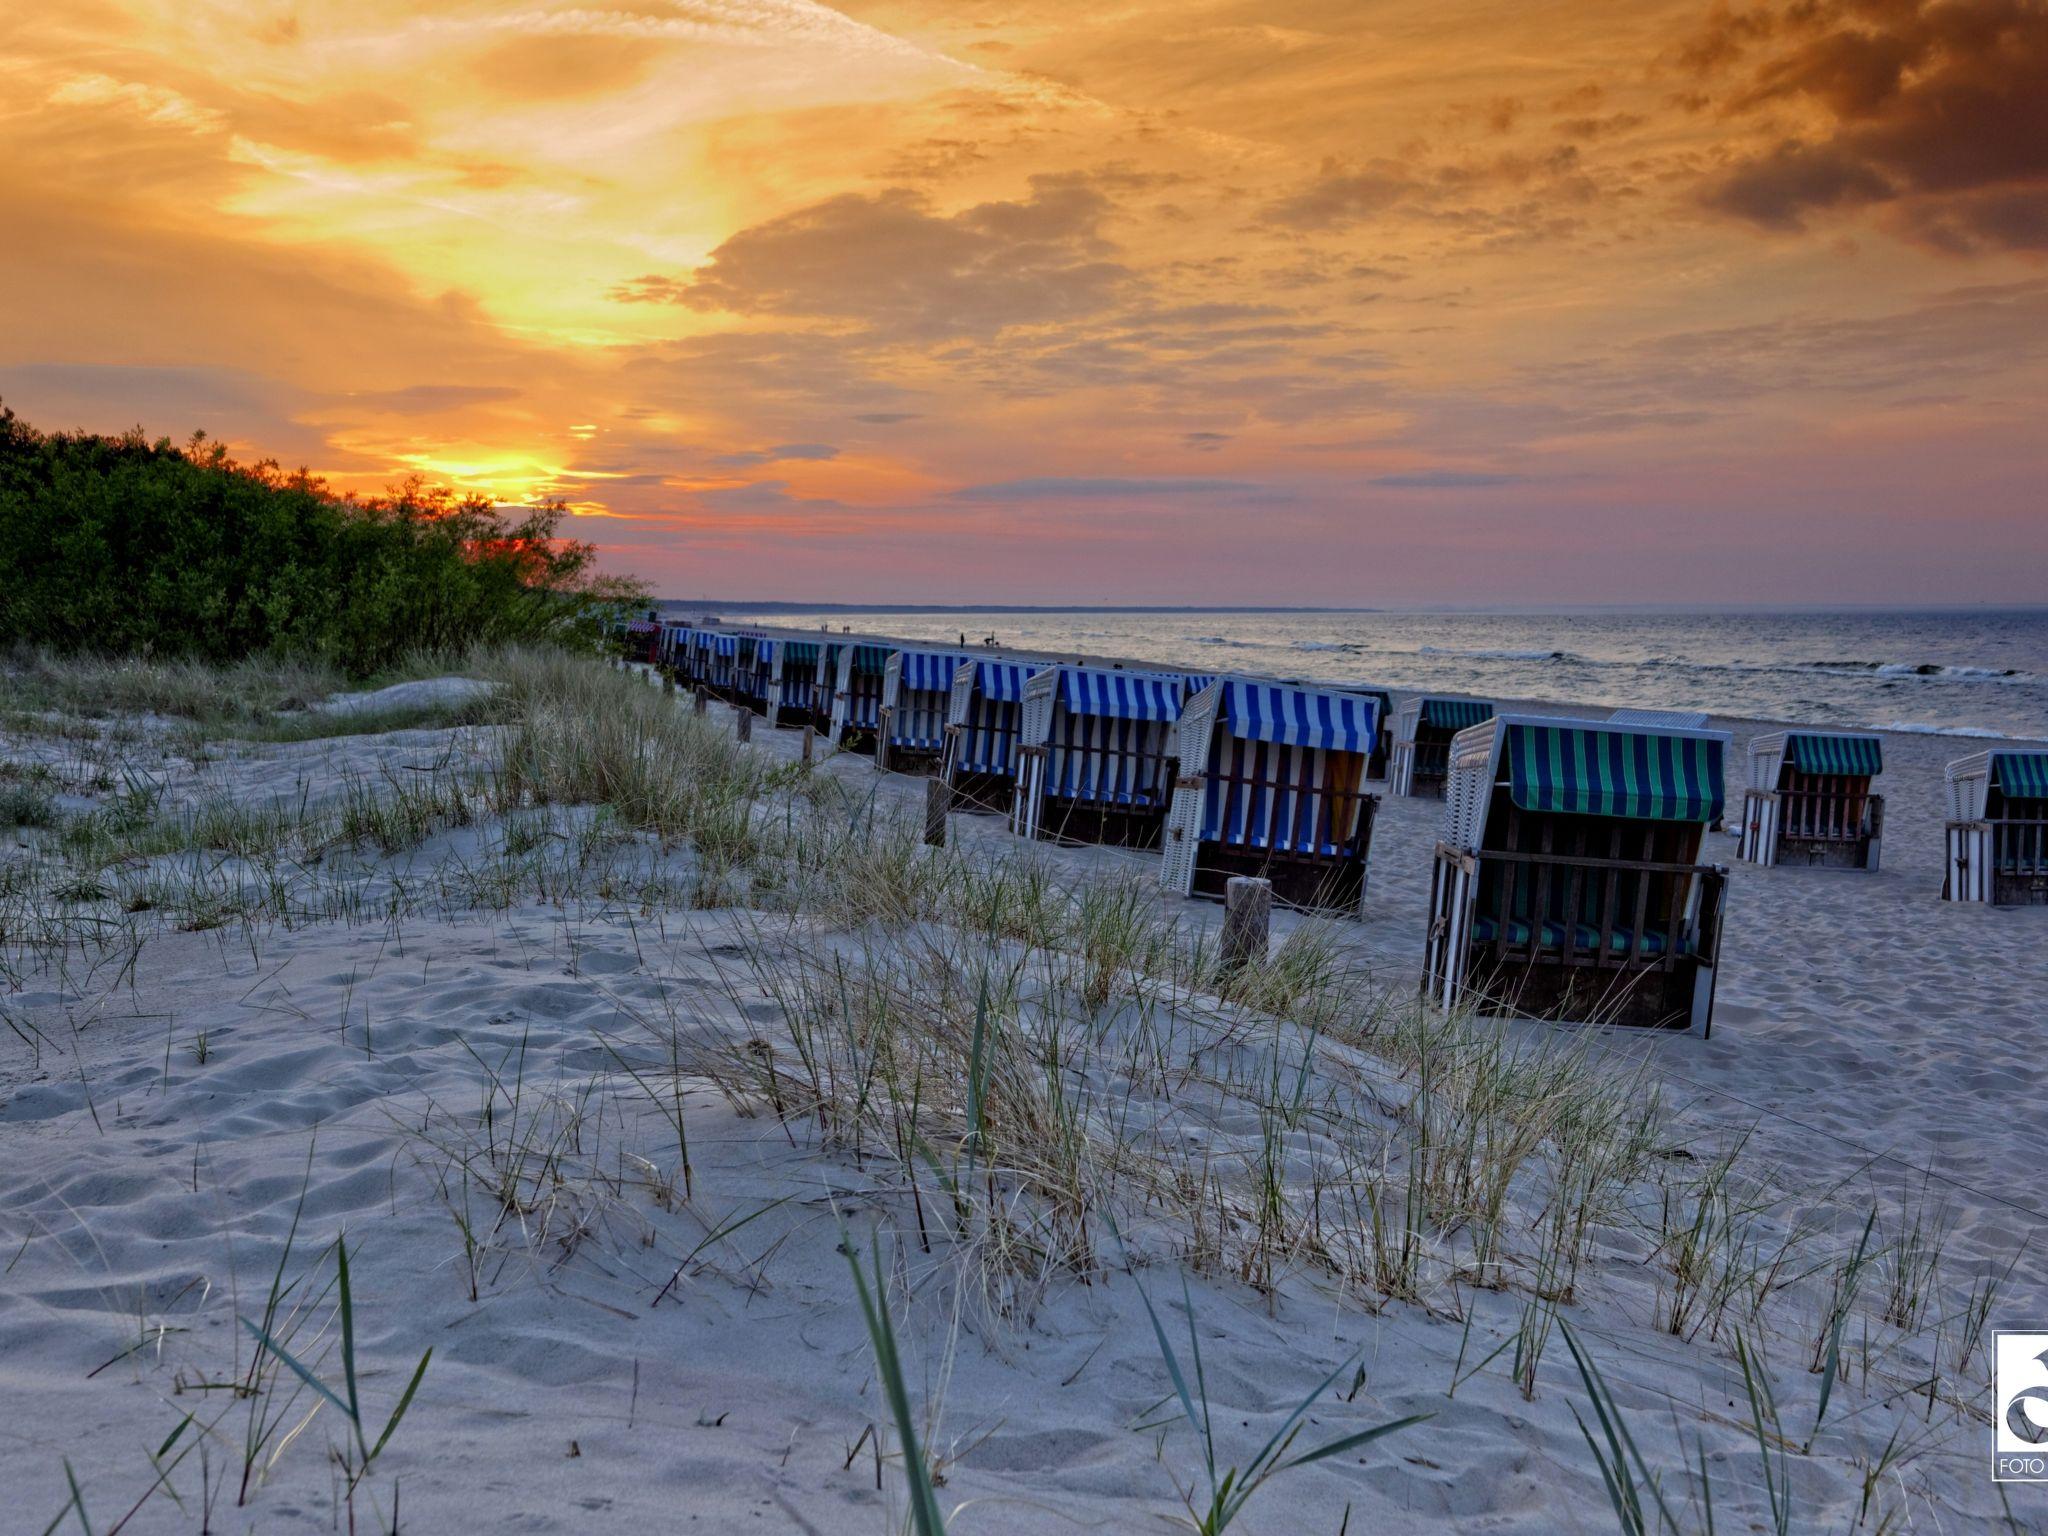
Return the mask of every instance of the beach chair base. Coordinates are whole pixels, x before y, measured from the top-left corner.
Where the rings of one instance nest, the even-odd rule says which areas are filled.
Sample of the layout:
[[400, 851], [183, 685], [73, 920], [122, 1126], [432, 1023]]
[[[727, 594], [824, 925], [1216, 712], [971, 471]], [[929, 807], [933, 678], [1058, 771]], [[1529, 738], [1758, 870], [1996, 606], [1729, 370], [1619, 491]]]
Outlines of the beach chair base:
[[1069, 846], [1098, 845], [1148, 850], [1160, 847], [1165, 818], [1165, 807], [1109, 807], [1083, 802], [1069, 802], [1047, 797], [1035, 832], [1039, 839]]
[[1223, 901], [1229, 881], [1234, 876], [1256, 876], [1270, 881], [1275, 902], [1297, 910], [1351, 918], [1362, 917], [1366, 862], [1362, 852], [1328, 858], [1245, 848], [1219, 843], [1205, 843], [1197, 854], [1190, 895]]
[[958, 772], [953, 777], [954, 805], [956, 810], [970, 813], [1008, 815], [1014, 802], [1015, 780], [1009, 773], [973, 772]]

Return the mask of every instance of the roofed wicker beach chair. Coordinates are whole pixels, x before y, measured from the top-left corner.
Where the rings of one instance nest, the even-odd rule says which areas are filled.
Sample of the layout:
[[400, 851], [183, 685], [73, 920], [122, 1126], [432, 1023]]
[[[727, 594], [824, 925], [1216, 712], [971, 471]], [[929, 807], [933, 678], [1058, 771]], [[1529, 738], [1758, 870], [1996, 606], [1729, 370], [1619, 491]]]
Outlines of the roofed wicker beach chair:
[[709, 643], [705, 653], [705, 674], [702, 679], [713, 695], [728, 703], [734, 702], [739, 642], [740, 636], [731, 632], [712, 632], [707, 636]]
[[691, 631], [690, 626], [679, 623], [670, 623], [664, 625], [657, 649], [656, 662], [657, 668], [680, 681], [683, 662]]
[[1173, 734], [1184, 698], [1184, 675], [1052, 665], [1026, 681], [1022, 701], [1011, 824], [1017, 834], [1034, 838], [1146, 848], [1158, 846], [1171, 788], [1169, 761], [1174, 749]]
[[1274, 898], [1294, 907], [1356, 916], [1361, 913], [1371, 835], [1379, 800], [1362, 789], [1379, 724], [1379, 700], [1367, 694], [1225, 677], [1197, 693], [1183, 708], [1177, 730], [1179, 771], [1168, 816], [1162, 882], [1171, 892], [1222, 899], [1232, 875], [1262, 876], [1271, 882]]
[[969, 658], [957, 651], [907, 648], [895, 652], [886, 661], [881, 698], [877, 766], [902, 773], [929, 774], [937, 771], [945, 750], [948, 713], [956, 675]]
[[764, 635], [743, 633], [738, 638], [732, 681], [732, 702], [737, 706], [747, 708], [762, 716], [771, 714], [776, 641]]
[[895, 649], [893, 645], [852, 641], [841, 645], [829, 733], [836, 744], [857, 752], [872, 755], [877, 748], [882, 694], [888, 662]]
[[1607, 718], [1609, 723], [1618, 725], [1665, 726], [1701, 730], [1709, 728], [1710, 718], [1706, 712], [1662, 709], [1634, 708], [1621, 708], [1613, 711]]
[[1749, 773], [1737, 857], [1762, 865], [1794, 865], [1876, 871], [1879, 867], [1884, 798], [1872, 792], [1871, 781], [1882, 772], [1881, 740], [1874, 734], [1795, 730], [1753, 737], [1748, 752]]
[[1708, 1032], [1728, 871], [1699, 861], [1705, 830], [1724, 808], [1725, 732], [1508, 714], [1460, 732], [1451, 749], [1445, 836], [1436, 848], [1422, 990], [1441, 1006], [1564, 1020]]
[[1391, 763], [1395, 709], [1392, 693], [1366, 684], [1339, 684], [1323, 685], [1340, 692], [1376, 700], [1376, 716], [1378, 723], [1366, 766], [1366, 778], [1382, 782], [1388, 778]]
[[1950, 818], [1946, 827], [1946, 871], [1943, 894], [1947, 900], [2007, 906], [2048, 906], [2048, 750], [2002, 749], [1977, 754], [1951, 762], [1946, 769]]
[[625, 658], [630, 662], [650, 665], [654, 663], [662, 632], [662, 625], [656, 613], [651, 610], [645, 615], [627, 620], [624, 625], [622, 634]]
[[1025, 683], [1045, 664], [995, 660], [969, 660], [957, 669], [948, 701], [945, 754], [941, 771], [951, 790], [952, 805], [961, 810], [1009, 814], [1016, 785], [1016, 751]]
[[1460, 731], [1494, 717], [1495, 709], [1490, 701], [1438, 696], [1416, 696], [1403, 703], [1396, 718], [1389, 790], [1394, 795], [1441, 799], [1445, 793], [1451, 739]]
[[774, 657], [769, 690], [774, 703], [772, 718], [777, 726], [799, 727], [809, 724], [821, 730], [829, 726], [831, 685], [822, 686], [826, 707], [819, 711], [821, 666], [828, 650], [836, 667], [837, 649], [821, 641], [778, 639], [774, 644]]

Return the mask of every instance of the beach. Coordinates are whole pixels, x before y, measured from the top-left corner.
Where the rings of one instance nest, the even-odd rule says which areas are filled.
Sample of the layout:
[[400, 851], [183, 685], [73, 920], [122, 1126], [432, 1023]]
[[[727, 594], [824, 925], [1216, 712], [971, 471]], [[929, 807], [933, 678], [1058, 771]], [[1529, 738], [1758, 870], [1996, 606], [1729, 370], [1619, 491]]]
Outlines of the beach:
[[[1876, 873], [1752, 867], [1712, 832], [1709, 858], [1733, 866], [1711, 1037], [1429, 1020], [1414, 1002], [1441, 802], [1386, 798], [1375, 827], [1362, 921], [1277, 914], [1268, 990], [1222, 998], [1201, 959], [1222, 909], [1158, 891], [1158, 853], [1018, 844], [998, 817], [954, 814], [944, 852], [918, 847], [925, 784], [840, 752], [801, 772], [798, 733], [758, 724], [743, 755], [770, 770], [735, 827], [704, 806], [594, 811], [564, 759], [512, 717], [240, 744], [121, 715], [6, 737], [17, 777], [41, 763], [65, 817], [107, 811], [146, 774], [157, 809], [271, 806], [297, 830], [133, 852], [65, 906], [71, 937], [11, 935], [0, 1066], [0, 1467], [9, 1529], [39, 1530], [71, 1501], [90, 1530], [778, 1530], [828, 1533], [905, 1528], [904, 1459], [848, 1259], [885, 1283], [937, 1497], [954, 1532], [1165, 1531], [1209, 1503], [1209, 1471], [1175, 1385], [1196, 1357], [1219, 1471], [1293, 1425], [1292, 1455], [1413, 1415], [1422, 1421], [1272, 1478], [1233, 1530], [1614, 1531], [1595, 1394], [1632, 1428], [1652, 1530], [2043, 1529], [2041, 1490], [1991, 1483], [1990, 1333], [2048, 1325], [2048, 1297], [2028, 1261], [2048, 1211], [2021, 1171], [2048, 1160], [2041, 1078], [2045, 914], [1942, 902], [1943, 765], [1969, 744], [1916, 732], [1884, 735], [1884, 861]], [[979, 1132], [958, 1084], [890, 1074], [982, 1052], [991, 958], [1018, 1001], [1004, 1136]], [[734, 712], [592, 667], [590, 699], [631, 686], [702, 765], [725, 764]], [[1455, 1213], [1394, 1209], [1441, 1126], [1471, 1133], [1462, 1179], [1504, 1170], [1493, 1200], [1461, 1188]], [[1557, 1105], [1539, 1119], [1478, 1084], [1481, 1063], [1521, 1062]], [[1596, 1180], [1565, 1277], [1546, 1238], [1578, 1177]], [[1022, 891], [1120, 914], [983, 920]], [[387, 1446], [366, 1456], [427, 1349], [433, 1353]], [[1732, 735], [1731, 794], [1754, 720], [1716, 718]], [[351, 1339], [338, 1316], [336, 1244], [348, 1253]], [[903, 1019], [919, 1042], [900, 1062], [876, 1043]], [[150, 878], [185, 894], [133, 907]], [[560, 689], [518, 707], [567, 711]]]

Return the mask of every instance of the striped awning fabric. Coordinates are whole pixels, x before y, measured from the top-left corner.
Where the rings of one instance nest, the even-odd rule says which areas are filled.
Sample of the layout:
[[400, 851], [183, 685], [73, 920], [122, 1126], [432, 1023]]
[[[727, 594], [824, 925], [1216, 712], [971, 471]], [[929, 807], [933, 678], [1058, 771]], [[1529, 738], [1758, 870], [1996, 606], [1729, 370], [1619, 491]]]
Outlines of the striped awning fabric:
[[644, 619], [628, 620], [625, 628], [628, 633], [639, 634], [652, 633], [660, 627], [657, 621]]
[[781, 643], [785, 663], [815, 663], [818, 659], [819, 647], [816, 643], [808, 642], [785, 641]]
[[737, 656], [739, 636], [727, 634], [711, 636], [711, 648], [714, 655], [725, 657]]
[[1881, 745], [1879, 737], [1794, 733], [1787, 736], [1785, 761], [1787, 765], [1809, 774], [1874, 776], [1882, 772]]
[[1709, 738], [1517, 723], [1509, 726], [1505, 743], [1511, 799], [1525, 811], [1618, 816], [1632, 819], [1698, 823], [1711, 822], [1723, 813], [1725, 796], [1721, 740]]
[[956, 653], [918, 651], [905, 650], [901, 654], [900, 687], [911, 690], [949, 692], [958, 671], [970, 658]]
[[1185, 674], [1186, 697], [1191, 698], [1215, 681], [1215, 675]]
[[1485, 701], [1431, 697], [1421, 700], [1419, 724], [1439, 729], [1458, 731], [1491, 719], [1495, 713], [1493, 705]]
[[1068, 670], [1062, 676], [1062, 700], [1070, 714], [1122, 719], [1174, 722], [1179, 718], [1182, 702], [1181, 680], [1110, 671]]
[[983, 698], [997, 702], [1021, 702], [1025, 683], [1035, 670], [1022, 664], [984, 661], [977, 663], [976, 690]]
[[857, 644], [853, 648], [852, 668], [855, 673], [880, 676], [885, 670], [888, 658], [892, 653], [891, 648], [885, 646]]
[[1999, 752], [1992, 755], [1990, 766], [1990, 783], [2010, 798], [2048, 798], [2048, 753]]
[[1369, 697], [1326, 693], [1232, 680], [1224, 688], [1224, 716], [1233, 735], [1242, 739], [1354, 752], [1370, 751], [1377, 727], [1377, 701]]

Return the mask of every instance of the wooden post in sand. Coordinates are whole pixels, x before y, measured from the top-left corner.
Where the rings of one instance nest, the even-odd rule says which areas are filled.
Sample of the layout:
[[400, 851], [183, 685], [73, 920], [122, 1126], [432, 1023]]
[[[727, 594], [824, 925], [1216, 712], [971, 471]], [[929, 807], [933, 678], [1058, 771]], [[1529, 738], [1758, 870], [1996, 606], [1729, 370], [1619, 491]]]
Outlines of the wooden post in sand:
[[1272, 882], [1260, 877], [1234, 876], [1227, 881], [1224, 921], [1221, 936], [1221, 964], [1226, 972], [1234, 972], [1250, 964], [1263, 962], [1268, 954], [1272, 898]]
[[926, 781], [926, 794], [924, 844], [941, 848], [946, 844], [948, 812], [950, 808], [951, 788], [942, 778], [934, 777]]
[[676, 690], [676, 684], [673, 672], [665, 669], [662, 674], [663, 691], [665, 696], [672, 696]]
[[801, 740], [800, 761], [806, 771], [810, 770], [814, 763], [816, 730], [813, 724], [807, 722], [804, 726]]
[[737, 714], [735, 724], [736, 739], [742, 743], [750, 743], [754, 716], [751, 709], [742, 704]]
[[709, 696], [708, 689], [705, 685], [700, 683], [695, 688], [693, 699], [693, 714], [700, 716], [706, 715], [708, 708]]

